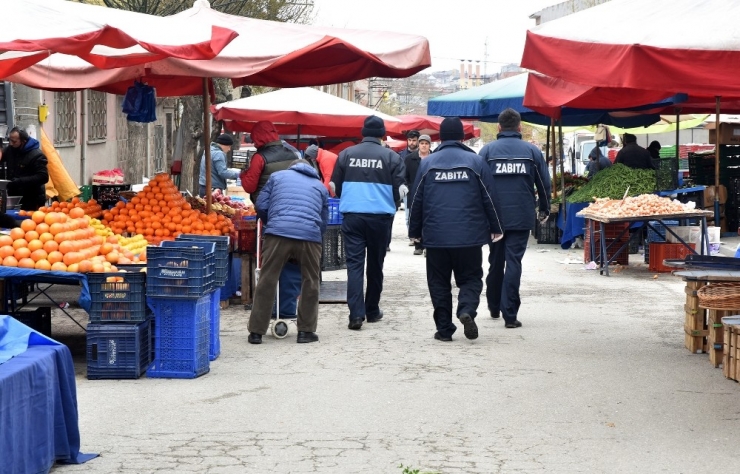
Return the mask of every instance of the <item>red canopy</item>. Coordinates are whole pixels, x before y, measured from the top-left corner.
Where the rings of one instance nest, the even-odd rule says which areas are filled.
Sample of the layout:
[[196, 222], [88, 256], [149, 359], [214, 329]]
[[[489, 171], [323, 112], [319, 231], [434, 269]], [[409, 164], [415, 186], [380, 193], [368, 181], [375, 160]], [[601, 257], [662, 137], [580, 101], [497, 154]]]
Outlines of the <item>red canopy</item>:
[[740, 83], [737, 79], [737, 66], [740, 62], [740, 36], [733, 33], [737, 30], [737, 20], [740, 16], [740, 3], [723, 0], [613, 0], [543, 24], [528, 31], [521, 66], [567, 81], [593, 86], [678, 92], [699, 95], [740, 96]]
[[156, 16], [60, 0], [26, 0], [3, 3], [3, 14], [9, 18], [32, 18], [32, 24], [21, 21], [8, 21], [0, 31], [0, 50], [7, 51], [0, 56], [0, 76], [5, 77], [30, 66], [54, 53], [62, 53], [79, 57], [99, 68], [125, 67], [170, 57], [192, 60], [211, 59], [238, 35], [227, 28], [199, 24], [189, 19], [162, 18]]
[[249, 132], [254, 124], [262, 119], [272, 121], [281, 135], [312, 135], [338, 138], [353, 137], [361, 137], [361, 130], [365, 119], [372, 114], [383, 119], [387, 129], [393, 125], [400, 126], [400, 121], [396, 118], [338, 97], [307, 87], [279, 90], [215, 105], [211, 109], [215, 119], [225, 121], [228, 130]]
[[[386, 127], [390, 137], [404, 139], [407, 131], [416, 130], [421, 134], [428, 134], [433, 141], [439, 141], [439, 131], [441, 123], [445, 117], [430, 116], [426, 115], [401, 115], [394, 117], [401, 121]], [[480, 136], [480, 129], [468, 122], [463, 122], [465, 135], [465, 140]]]
[[197, 1], [192, 8], [173, 16], [177, 19], [189, 19], [203, 25], [224, 27], [238, 32], [240, 36], [213, 59], [205, 61], [192, 61], [173, 58], [150, 62], [144, 65], [112, 70], [101, 70], [76, 58], [63, 55], [54, 55], [45, 61], [7, 79], [46, 90], [76, 90], [89, 88], [122, 95], [136, 78], [156, 87], [158, 97], [202, 94], [202, 77], [230, 77], [235, 85], [266, 85], [276, 87], [294, 87], [340, 83], [376, 76], [393, 78], [410, 76], [431, 65], [428, 41], [423, 37], [412, 35], [379, 31], [329, 28], [259, 20], [220, 13], [211, 9], [207, 2]]

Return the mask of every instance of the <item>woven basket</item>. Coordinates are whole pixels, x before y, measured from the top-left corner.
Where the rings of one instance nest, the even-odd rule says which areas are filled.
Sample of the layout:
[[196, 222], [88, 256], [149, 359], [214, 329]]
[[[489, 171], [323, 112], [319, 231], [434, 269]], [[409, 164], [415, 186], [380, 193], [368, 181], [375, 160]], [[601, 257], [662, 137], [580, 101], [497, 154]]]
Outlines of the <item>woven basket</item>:
[[723, 310], [733, 310], [740, 309], [740, 283], [713, 283], [700, 288], [697, 292], [700, 307], [708, 309]]

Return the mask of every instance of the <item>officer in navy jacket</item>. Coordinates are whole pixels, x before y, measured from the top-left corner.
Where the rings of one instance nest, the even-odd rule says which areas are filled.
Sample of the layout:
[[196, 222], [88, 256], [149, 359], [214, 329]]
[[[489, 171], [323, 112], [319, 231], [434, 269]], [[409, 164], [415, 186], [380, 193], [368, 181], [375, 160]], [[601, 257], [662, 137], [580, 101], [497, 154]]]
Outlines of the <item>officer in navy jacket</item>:
[[422, 161], [408, 200], [411, 207], [409, 237], [416, 240], [421, 239], [427, 250], [426, 267], [428, 286], [434, 310], [434, 319], [437, 331], [433, 338], [443, 341], [451, 341], [456, 328], [452, 321], [452, 300], [450, 279], [453, 274], [459, 289], [457, 315], [464, 328], [464, 334], [469, 339], [477, 339], [478, 331], [475, 319], [483, 286], [482, 247], [493, 239], [499, 240], [502, 236], [502, 224], [497, 213], [492, 194], [492, 176], [485, 162], [469, 148], [461, 143], [464, 134], [462, 122], [457, 118], [447, 118], [441, 123], [440, 132], [441, 144], [430, 156]]
[[320, 180], [317, 172], [307, 160], [294, 160], [288, 169], [272, 173], [263, 187], [255, 204], [258, 216], [266, 225], [260, 277], [255, 289], [254, 302], [248, 325], [249, 332], [248, 343], [259, 344], [269, 325], [277, 284], [283, 268], [291, 258], [298, 261], [301, 277], [297, 322], [298, 333], [297, 343], [318, 342], [316, 332], [319, 303], [319, 290], [321, 270], [322, 236], [328, 222], [328, 193]]
[[[480, 155], [488, 162], [492, 173], [495, 193], [495, 202], [503, 217], [504, 227], [504, 237], [500, 242], [490, 244], [489, 262], [490, 266], [486, 281], [487, 288], [486, 293], [491, 317], [498, 318], [502, 313], [507, 328], [521, 327], [521, 323], [517, 318], [521, 301], [519, 291], [522, 269], [521, 261], [525, 253], [530, 233], [534, 228], [538, 217], [542, 222], [548, 218], [550, 203], [550, 178], [545, 161], [540, 151], [536, 146], [521, 140], [521, 117], [514, 109], [507, 109], [499, 115], [497, 140], [488, 144], [480, 151]], [[535, 187], [539, 198], [539, 217], [535, 211]]]
[[[362, 142], [341, 152], [336, 162], [330, 185], [340, 199], [339, 210], [343, 213], [342, 232], [344, 241], [348, 276], [347, 293], [349, 312], [349, 329], [359, 330], [365, 318], [369, 322], [379, 321], [383, 315], [379, 305], [383, 284], [383, 265], [389, 240], [389, 233], [396, 210], [396, 205], [406, 194], [408, 189], [404, 182], [405, 168], [398, 154], [383, 146], [380, 139], [386, 135], [384, 121], [376, 116], [370, 116], [364, 122]], [[367, 251], [367, 290], [363, 298], [365, 257]]]

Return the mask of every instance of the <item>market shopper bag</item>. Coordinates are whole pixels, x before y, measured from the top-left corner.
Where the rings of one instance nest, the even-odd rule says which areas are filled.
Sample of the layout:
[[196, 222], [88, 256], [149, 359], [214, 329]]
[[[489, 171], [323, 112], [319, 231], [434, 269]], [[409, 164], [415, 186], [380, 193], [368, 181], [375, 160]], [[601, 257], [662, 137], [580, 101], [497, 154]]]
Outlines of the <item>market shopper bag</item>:
[[[41, 149], [48, 162], [49, 183], [47, 183], [46, 188], [47, 197], [51, 198], [58, 195], [60, 201], [66, 201], [81, 194], [81, 192], [64, 167], [58, 153], [42, 128], [40, 128], [40, 137]], [[51, 188], [49, 186], [50, 182]]]

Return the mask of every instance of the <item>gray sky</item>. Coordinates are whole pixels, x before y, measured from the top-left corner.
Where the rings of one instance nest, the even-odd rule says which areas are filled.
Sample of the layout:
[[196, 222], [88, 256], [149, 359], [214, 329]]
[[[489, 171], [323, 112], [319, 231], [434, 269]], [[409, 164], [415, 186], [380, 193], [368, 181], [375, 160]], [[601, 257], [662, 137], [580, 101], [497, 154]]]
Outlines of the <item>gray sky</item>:
[[[488, 39], [488, 60], [486, 74], [496, 73], [503, 64], [514, 63], [519, 64], [522, 55], [526, 30], [535, 24], [529, 16], [545, 7], [560, 3], [564, 0], [373, 0], [369, 1], [341, 0], [314, 0], [315, 25], [401, 32], [425, 36], [429, 40], [432, 57], [432, 67], [426, 71], [435, 70], [458, 69], [461, 59], [483, 61], [486, 39]], [[481, 73], [485, 69], [481, 62]]]

